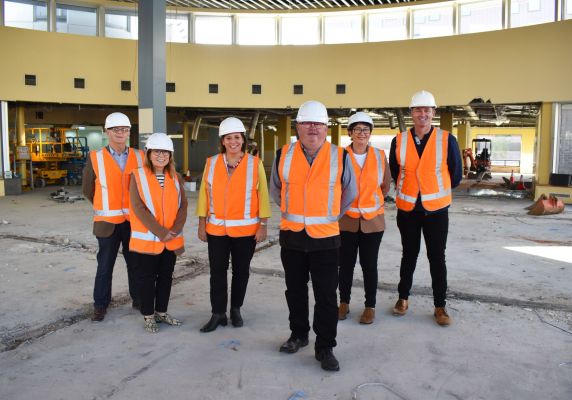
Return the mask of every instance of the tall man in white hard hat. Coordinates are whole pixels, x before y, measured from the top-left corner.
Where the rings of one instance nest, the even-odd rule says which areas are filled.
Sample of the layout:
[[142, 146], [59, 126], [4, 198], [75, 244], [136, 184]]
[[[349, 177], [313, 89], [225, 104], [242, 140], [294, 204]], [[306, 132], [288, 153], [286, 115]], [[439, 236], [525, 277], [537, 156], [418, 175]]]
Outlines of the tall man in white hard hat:
[[425, 90], [413, 94], [410, 106], [410, 110], [414, 126], [406, 132], [401, 132], [392, 140], [390, 152], [390, 170], [396, 185], [397, 224], [401, 234], [402, 252], [398, 290], [399, 297], [393, 309], [394, 316], [402, 316], [406, 314], [409, 304], [408, 300], [421, 242], [421, 234], [423, 233], [429, 261], [434, 301], [434, 317], [438, 325], [445, 326], [451, 325], [451, 319], [446, 310], [447, 273], [445, 259], [445, 253], [448, 231], [448, 209], [452, 202], [452, 189], [460, 183], [462, 176], [460, 151], [455, 137], [450, 133], [431, 125], [436, 111], [436, 103], [433, 95]]
[[94, 306], [92, 321], [102, 321], [106, 314], [107, 308], [111, 302], [112, 280], [113, 271], [120, 245], [127, 265], [129, 292], [132, 299], [132, 306], [138, 309], [140, 305], [136, 290], [136, 281], [134, 267], [129, 249], [131, 230], [129, 219], [129, 188], [131, 171], [143, 166], [144, 152], [127, 146], [131, 125], [129, 118], [124, 114], [116, 112], [107, 116], [105, 123], [105, 132], [109, 140], [108, 145], [96, 151], [91, 151], [83, 172], [83, 194], [93, 204], [94, 212], [93, 232], [98, 241], [97, 266], [94, 288]]
[[337, 295], [340, 236], [338, 220], [350, 206], [357, 194], [354, 172], [346, 151], [326, 141], [328, 126], [328, 114], [325, 106], [317, 101], [308, 101], [299, 108], [296, 120], [296, 129], [299, 140], [295, 143], [287, 144], [277, 151], [272, 170], [270, 185], [271, 196], [281, 209], [281, 219], [279, 239], [281, 247], [281, 259], [285, 273], [286, 289], [291, 334], [289, 339], [279, 347], [281, 352], [294, 353], [308, 344], [308, 337], [310, 329], [309, 316], [308, 281], [311, 275], [315, 301], [313, 327], [316, 334], [315, 357], [326, 371], [339, 371], [339, 364], [333, 353], [336, 342], [338, 316]]

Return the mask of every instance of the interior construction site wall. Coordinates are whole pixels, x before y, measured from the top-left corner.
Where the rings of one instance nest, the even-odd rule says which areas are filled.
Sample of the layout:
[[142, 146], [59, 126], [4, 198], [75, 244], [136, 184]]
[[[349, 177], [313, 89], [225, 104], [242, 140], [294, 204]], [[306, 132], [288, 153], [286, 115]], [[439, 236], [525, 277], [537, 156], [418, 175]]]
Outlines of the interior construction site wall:
[[[572, 55], [570, 40], [572, 36], [572, 19], [553, 23], [474, 34], [435, 38], [372, 43], [306, 46], [223, 46], [167, 43], [167, 82], [176, 82], [176, 93], [167, 93], [167, 105], [186, 107], [295, 108], [309, 98], [319, 99], [329, 107], [388, 107], [407, 106], [412, 93], [422, 88], [433, 91], [440, 106], [466, 104], [475, 97], [490, 99], [493, 103], [546, 102], [572, 101], [572, 81], [569, 77]], [[0, 80], [0, 99], [11, 101], [30, 101], [84, 104], [137, 105], [137, 41], [115, 39], [0, 27], [0, 53], [2, 57]], [[24, 74], [37, 75], [37, 86], [24, 86]], [[132, 91], [120, 91], [120, 80], [132, 80]], [[85, 89], [74, 89], [74, 78], [85, 78]], [[262, 84], [262, 95], [251, 95], [251, 84]], [[293, 95], [293, 84], [304, 84], [304, 95]], [[208, 94], [208, 87], [212, 82], [219, 85], [219, 94]], [[336, 84], [346, 84], [346, 95], [336, 94]]]

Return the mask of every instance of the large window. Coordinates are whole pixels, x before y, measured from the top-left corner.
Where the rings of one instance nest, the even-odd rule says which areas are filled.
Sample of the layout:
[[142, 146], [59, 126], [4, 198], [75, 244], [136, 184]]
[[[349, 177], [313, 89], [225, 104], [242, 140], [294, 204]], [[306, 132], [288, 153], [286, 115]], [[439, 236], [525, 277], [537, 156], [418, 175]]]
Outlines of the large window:
[[134, 14], [136, 13], [110, 10], [106, 10], [105, 19], [105, 36], [115, 38], [134, 39], [138, 39], [138, 17]]
[[243, 45], [273, 45], [277, 44], [276, 17], [274, 16], [261, 16], [239, 15], [238, 20], [238, 32], [237, 43]]
[[[485, 138], [491, 140], [491, 163], [493, 166], [506, 167], [514, 167], [516, 172], [520, 172], [521, 148], [521, 135], [477, 135], [478, 139]], [[484, 146], [482, 143], [478, 143], [477, 148], [477, 154], [483, 150]]]
[[320, 43], [320, 21], [318, 16], [295, 16], [289, 17], [282, 17], [281, 22], [281, 44], [290, 45], [311, 45]]
[[379, 41], [403, 40], [408, 38], [407, 25], [407, 11], [405, 10], [400, 10], [369, 14], [368, 19], [368, 41], [372, 42]]
[[56, 4], [56, 31], [60, 32], [84, 35], [95, 36], [97, 33], [97, 14], [95, 8], [82, 7], [60, 4]]
[[439, 6], [441, 7], [436, 7], [416, 9], [413, 10], [413, 38], [423, 38], [453, 35], [454, 31], [453, 26], [453, 6]]
[[468, 3], [461, 3], [459, 6], [459, 33], [463, 34], [468, 33], [472, 33], [495, 30], [502, 29], [502, 0], [487, 0]]
[[47, 5], [45, 1], [6, 0], [4, 3], [4, 8], [5, 26], [21, 28], [47, 31]]
[[557, 3], [553, 0], [511, 0], [510, 21], [511, 27], [517, 27], [543, 23], [555, 21], [555, 5]]
[[167, 14], [166, 23], [166, 41], [169, 42], [188, 43], [189, 39], [189, 23], [188, 14]]
[[363, 41], [362, 28], [362, 16], [358, 14], [352, 15], [328, 16], [324, 16], [324, 41], [327, 44], [342, 43], [358, 43]]
[[232, 16], [197, 15], [195, 18], [195, 42], [201, 44], [232, 44], [233, 40], [232, 25]]
[[559, 126], [557, 128], [557, 134], [558, 138], [557, 140], [558, 146], [556, 150], [557, 154], [557, 160], [556, 173], [563, 174], [572, 174], [572, 104], [564, 104], [560, 106]]
[[564, 19], [572, 19], [572, 0], [566, 0], [565, 4], [564, 13]]

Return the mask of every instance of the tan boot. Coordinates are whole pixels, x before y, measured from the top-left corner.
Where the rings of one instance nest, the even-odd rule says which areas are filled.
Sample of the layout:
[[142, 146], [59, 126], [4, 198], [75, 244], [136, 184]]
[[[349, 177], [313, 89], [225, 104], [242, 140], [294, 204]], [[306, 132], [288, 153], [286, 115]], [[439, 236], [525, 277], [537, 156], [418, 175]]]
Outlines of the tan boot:
[[408, 309], [408, 300], [404, 299], [398, 299], [398, 300], [393, 308], [393, 315], [398, 316], [404, 316], [406, 313]]
[[338, 311], [338, 319], [341, 320], [345, 320], [349, 311], [349, 304], [347, 303], [345, 303], [341, 302]]
[[363, 312], [360, 318], [360, 324], [372, 324], [375, 318], [375, 308], [367, 307], [366, 307]]
[[445, 308], [446, 307], [435, 307], [434, 317], [438, 325], [443, 326], [449, 326], [452, 322]]

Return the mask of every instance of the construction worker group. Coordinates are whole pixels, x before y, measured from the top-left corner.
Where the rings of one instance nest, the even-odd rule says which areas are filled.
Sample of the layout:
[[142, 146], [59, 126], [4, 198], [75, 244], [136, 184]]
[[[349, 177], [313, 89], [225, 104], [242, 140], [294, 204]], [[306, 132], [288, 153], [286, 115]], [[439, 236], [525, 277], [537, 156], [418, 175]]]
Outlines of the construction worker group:
[[[368, 325], [374, 322], [378, 281], [378, 257], [385, 228], [384, 200], [393, 179], [396, 191], [397, 223], [401, 236], [402, 251], [398, 297], [392, 311], [396, 317], [407, 314], [414, 272], [423, 234], [430, 266], [434, 301], [434, 317], [437, 324], [448, 327], [452, 321], [446, 310], [447, 275], [445, 252], [448, 230], [448, 209], [452, 201], [452, 189], [460, 183], [462, 170], [459, 148], [453, 134], [431, 125], [437, 106], [433, 95], [425, 90], [412, 95], [410, 107], [413, 126], [393, 139], [388, 160], [384, 151], [371, 146], [370, 139], [375, 124], [367, 112], [357, 112], [350, 116], [347, 129], [352, 143], [344, 149], [326, 141], [329, 119], [326, 107], [318, 101], [307, 101], [298, 108], [296, 120], [296, 140], [277, 150], [268, 184], [264, 167], [256, 152], [251, 152], [243, 122], [235, 117], [226, 118], [219, 126], [220, 151], [206, 160], [196, 208], [199, 240], [207, 243], [210, 272], [211, 317], [200, 330], [208, 333], [228, 324], [227, 307], [231, 324], [236, 328], [245, 325], [241, 312], [248, 285], [250, 265], [257, 244], [266, 239], [271, 198], [280, 208], [280, 255], [284, 271], [290, 335], [279, 347], [280, 352], [291, 354], [308, 345], [310, 329], [308, 285], [311, 277], [314, 296], [313, 329], [315, 333], [315, 357], [325, 371], [339, 371], [340, 365], [333, 352], [336, 342], [338, 321], [346, 319], [349, 312], [354, 269], [358, 256], [363, 274], [365, 301], [359, 322]], [[173, 141], [165, 133], [154, 133], [147, 138], [144, 152], [127, 146], [131, 125], [127, 115], [112, 112], [104, 123], [109, 145], [91, 153], [84, 170], [83, 191], [94, 207], [93, 232], [98, 241], [97, 270], [95, 277], [93, 321], [103, 321], [111, 301], [113, 268], [120, 246], [127, 265], [129, 288], [133, 308], [140, 310], [146, 332], [158, 332], [160, 323], [178, 326], [182, 323], [167, 312], [176, 257], [184, 251], [183, 227], [187, 218], [187, 201], [182, 177], [175, 170]], [[227, 274], [230, 262], [232, 272], [229, 308]]]

